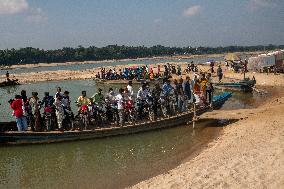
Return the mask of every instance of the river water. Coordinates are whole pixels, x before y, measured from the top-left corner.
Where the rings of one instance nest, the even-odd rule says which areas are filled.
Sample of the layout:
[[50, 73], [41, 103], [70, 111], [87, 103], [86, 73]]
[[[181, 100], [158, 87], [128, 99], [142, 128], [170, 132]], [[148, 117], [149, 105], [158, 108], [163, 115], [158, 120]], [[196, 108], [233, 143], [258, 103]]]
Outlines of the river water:
[[[195, 152], [200, 149], [219, 134], [221, 129], [219, 120], [206, 120], [199, 123], [196, 129], [192, 131], [192, 126], [182, 126], [174, 128], [131, 135], [93, 140], [82, 141], [42, 145], [10, 146], [0, 146], [0, 188], [29, 188], [33, 189], [40, 188], [123, 188], [156, 175], [163, 173], [178, 165]], [[19, 93], [23, 89], [27, 90], [29, 96], [33, 90], [39, 92], [41, 99], [45, 90], [54, 95], [57, 86], [61, 86], [63, 90], [69, 90], [71, 94], [71, 100], [74, 102], [77, 96], [79, 96], [82, 90], [87, 90], [87, 94], [92, 95], [96, 90], [96, 85], [94, 81], [90, 80], [75, 80], [73, 81], [59, 81], [45, 82], [21, 85], [15, 87], [1, 88], [1, 111], [0, 113], [1, 121], [10, 121], [14, 119], [11, 115], [11, 111], [7, 103], [8, 99]], [[253, 105], [262, 98], [252, 94], [246, 94], [234, 93], [232, 98], [224, 104], [223, 109], [248, 108], [253, 107]], [[73, 102], [73, 111], [76, 105]]]
[[[146, 179], [165, 172], [177, 166], [218, 136], [221, 130], [220, 125], [227, 123], [227, 120], [205, 120], [198, 123], [194, 131], [191, 125], [187, 126], [182, 126], [150, 132], [93, 140], [40, 145], [10, 146], [0, 146], [0, 188], [27, 188], [31, 189], [44, 188], [122, 188], [129, 186]], [[60, 86], [64, 90], [70, 91], [71, 99], [73, 103], [83, 90], [87, 91], [88, 96], [92, 95], [96, 90], [96, 85], [94, 81], [90, 80], [76, 80], [72, 81], [61, 81], [43, 82], [10, 87], [0, 88], [0, 101], [1, 105], [0, 118], [0, 122], [13, 120], [12, 113], [7, 103], [7, 101], [22, 90], [25, 89], [30, 97], [32, 91], [37, 91], [42, 99], [44, 91], [49, 91], [51, 95], [55, 95], [56, 87]], [[253, 94], [246, 94], [234, 93], [232, 98], [224, 104], [223, 109], [249, 108], [254, 107], [255, 103], [262, 98]], [[72, 103], [74, 111], [76, 105]], [[103, 88], [106, 92], [107, 87]]]
[[[10, 74], [15, 74], [33, 72], [47, 71], [68, 70], [76, 70], [89, 69], [96, 68], [104, 66], [115, 66], [119, 65], [144, 64], [148, 65], [150, 64], [154, 64], [168, 62], [186, 62], [190, 63], [192, 61], [195, 63], [202, 63], [206, 62], [210, 60], [220, 61], [224, 60], [224, 56], [219, 56], [221, 57], [214, 58], [210, 58], [202, 57], [186, 59], [152, 59], [138, 60], [118, 61], [110, 62], [108, 63], [104, 62], [89, 64], [88, 63], [84, 64], [74, 64], [68, 65], [66, 62], [66, 65], [57, 66], [43, 67], [27, 68], [13, 69], [9, 70]], [[5, 74], [7, 70], [0, 70], [0, 74]]]
[[218, 125], [217, 121], [207, 120], [197, 124], [199, 126], [193, 131], [191, 126], [184, 126], [156, 131], [116, 137], [92, 140], [41, 145], [31, 145], [10, 147], [6, 146], [0, 147], [0, 188], [27, 188], [31, 189], [44, 188], [85, 188], [122, 188], [167, 171], [183, 162], [187, 158], [195, 151], [205, 146], [211, 140], [217, 136], [221, 128], [217, 127], [210, 127]]

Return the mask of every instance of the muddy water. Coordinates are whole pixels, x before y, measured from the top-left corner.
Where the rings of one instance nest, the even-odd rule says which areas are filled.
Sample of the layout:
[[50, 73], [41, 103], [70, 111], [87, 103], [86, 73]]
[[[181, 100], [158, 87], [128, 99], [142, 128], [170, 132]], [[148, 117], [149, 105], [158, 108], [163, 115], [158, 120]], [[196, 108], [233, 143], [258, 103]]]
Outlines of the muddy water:
[[219, 125], [218, 120], [207, 120], [196, 124], [199, 126], [193, 131], [191, 126], [184, 126], [168, 129], [132, 135], [123, 136], [94, 140], [72, 142], [43, 145], [33, 145], [10, 147], [0, 146], [0, 188], [83, 188], [123, 188], [166, 171], [178, 165], [195, 151], [201, 148], [217, 136], [221, 128], [213, 126]]

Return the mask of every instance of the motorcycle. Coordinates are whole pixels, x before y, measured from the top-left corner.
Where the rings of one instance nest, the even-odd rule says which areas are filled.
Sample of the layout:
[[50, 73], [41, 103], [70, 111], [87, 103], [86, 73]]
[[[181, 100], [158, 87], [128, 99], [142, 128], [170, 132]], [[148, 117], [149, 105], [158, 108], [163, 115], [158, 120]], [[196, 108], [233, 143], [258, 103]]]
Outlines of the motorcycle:
[[44, 120], [44, 124], [46, 131], [49, 131], [54, 129], [55, 128], [56, 118], [55, 112], [52, 106], [46, 106], [45, 108], [44, 106], [43, 114]]
[[126, 100], [126, 102], [124, 104], [125, 116], [126, 120], [132, 124], [135, 124], [136, 118], [137, 120], [136, 115], [137, 115], [136, 110], [134, 105], [133, 100]]
[[97, 105], [99, 104], [94, 103], [92, 107], [92, 115], [91, 115], [95, 120], [96, 125], [100, 127], [104, 126], [106, 124], [104, 124], [106, 121], [106, 115], [103, 109], [103, 106], [101, 105]]
[[118, 110], [117, 107], [117, 103], [114, 101], [112, 101], [106, 100], [106, 117], [109, 122], [113, 122], [117, 124], [118, 124], [119, 120]]
[[86, 130], [87, 130], [90, 124], [90, 116], [89, 109], [88, 105], [82, 105], [80, 108], [79, 115], [80, 121], [85, 131]]
[[63, 120], [63, 123], [62, 124], [64, 129], [67, 130], [72, 130], [76, 129], [74, 127], [74, 116], [73, 112], [69, 109], [68, 108], [64, 108], [64, 112], [65, 116]]
[[161, 95], [158, 101], [161, 112], [163, 117], [168, 117], [168, 113], [167, 108], [168, 107], [167, 102], [166, 96], [162, 95]]
[[152, 96], [148, 95], [146, 98], [146, 100], [144, 106], [144, 111], [145, 115], [149, 114], [148, 115], [147, 117], [148, 117], [150, 121], [154, 121], [155, 117], [154, 112], [154, 100]]

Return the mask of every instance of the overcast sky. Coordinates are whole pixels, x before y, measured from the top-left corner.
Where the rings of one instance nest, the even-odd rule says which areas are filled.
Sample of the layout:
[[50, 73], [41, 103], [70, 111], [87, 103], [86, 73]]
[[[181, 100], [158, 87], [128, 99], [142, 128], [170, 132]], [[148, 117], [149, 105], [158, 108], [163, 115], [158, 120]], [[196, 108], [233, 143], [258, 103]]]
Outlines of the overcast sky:
[[217, 46], [240, 45], [251, 45], [284, 44], [284, 0], [0, 0], [0, 49], [25, 47], [28, 46], [39, 48], [50, 49], [61, 48], [65, 46], [77, 47], [78, 45], [87, 46], [95, 45], [99, 47], [111, 44], [126, 45], [141, 45], [150, 46], [158, 44], [169, 46]]

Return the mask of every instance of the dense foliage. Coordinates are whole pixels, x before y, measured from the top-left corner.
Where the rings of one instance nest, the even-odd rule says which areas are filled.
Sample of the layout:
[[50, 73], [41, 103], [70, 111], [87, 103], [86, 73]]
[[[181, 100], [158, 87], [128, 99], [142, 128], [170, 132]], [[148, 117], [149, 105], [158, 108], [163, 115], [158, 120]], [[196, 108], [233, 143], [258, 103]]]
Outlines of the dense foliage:
[[80, 46], [76, 48], [65, 47], [61, 49], [53, 50], [46, 50], [35, 48], [29, 47], [17, 49], [10, 49], [0, 50], [0, 65], [28, 64], [41, 63], [62, 62], [79, 61], [100, 60], [115, 59], [136, 58], [140, 58], [158, 56], [167, 56], [189, 54], [210, 54], [217, 53], [238, 52], [253, 51], [266, 50], [283, 49], [284, 45], [277, 46], [273, 45], [263, 46], [239, 46], [217, 47], [166, 47], [159, 45], [150, 47], [140, 46], [136, 47], [130, 46], [126, 46], [111, 45], [99, 48], [94, 46], [86, 47]]

